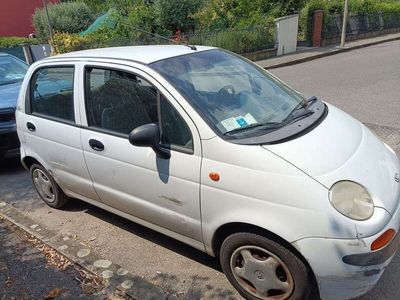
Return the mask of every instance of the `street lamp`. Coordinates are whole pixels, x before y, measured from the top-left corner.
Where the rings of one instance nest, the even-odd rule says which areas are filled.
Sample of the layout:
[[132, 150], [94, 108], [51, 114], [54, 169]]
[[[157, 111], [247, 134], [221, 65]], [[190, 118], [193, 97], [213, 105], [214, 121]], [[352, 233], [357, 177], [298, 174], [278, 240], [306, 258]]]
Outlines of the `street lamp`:
[[343, 17], [342, 31], [341, 38], [341, 47], [343, 47], [345, 46], [346, 32], [346, 27], [347, 23], [348, 13], [349, 0], [345, 0], [345, 4], [344, 8]]

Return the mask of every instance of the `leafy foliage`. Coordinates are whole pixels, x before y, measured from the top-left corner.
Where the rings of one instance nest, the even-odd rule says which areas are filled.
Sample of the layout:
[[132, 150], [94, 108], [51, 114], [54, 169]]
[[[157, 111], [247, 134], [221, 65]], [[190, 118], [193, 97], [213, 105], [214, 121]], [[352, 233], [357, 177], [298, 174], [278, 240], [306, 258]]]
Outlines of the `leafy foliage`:
[[53, 37], [54, 54], [58, 54], [65, 53], [73, 51], [82, 50], [86, 48], [87, 38], [79, 36], [80, 35], [65, 33], [55, 33]]
[[[93, 20], [93, 14], [86, 4], [79, 2], [65, 2], [67, 3], [53, 4], [48, 5], [49, 18], [52, 27], [55, 32], [72, 33], [77, 33], [87, 28]], [[43, 41], [47, 41], [49, 38], [49, 33], [45, 11], [42, 7], [41, 9], [36, 9], [32, 21], [38, 38]]]
[[156, 0], [154, 4], [154, 8], [156, 13], [159, 25], [173, 32], [180, 30], [185, 31], [194, 29], [195, 21], [192, 15], [202, 6], [203, 0], [176, 0], [172, 1], [168, 0]]
[[20, 46], [22, 44], [36, 44], [38, 40], [34, 39], [30, 39], [21, 37], [0, 37], [0, 48], [11, 48]]
[[274, 40], [272, 32], [265, 28], [250, 28], [246, 30], [227, 30], [202, 34], [195, 34], [189, 37], [189, 44], [198, 44], [218, 47], [226, 49], [237, 53], [242, 54], [258, 51], [259, 50], [273, 48], [274, 44]]

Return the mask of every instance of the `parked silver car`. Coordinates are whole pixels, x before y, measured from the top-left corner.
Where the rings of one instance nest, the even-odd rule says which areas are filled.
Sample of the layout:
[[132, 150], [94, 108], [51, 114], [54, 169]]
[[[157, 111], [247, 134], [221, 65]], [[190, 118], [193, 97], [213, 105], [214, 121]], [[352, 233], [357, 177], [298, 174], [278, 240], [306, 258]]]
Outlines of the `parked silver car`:
[[50, 206], [59, 208], [71, 197], [83, 200], [175, 238], [219, 258], [226, 277], [246, 299], [304, 299], [312, 292], [317, 292], [325, 299], [347, 299], [363, 294], [373, 287], [396, 252], [399, 244], [400, 210], [400, 163], [393, 150], [378, 140], [365, 126], [337, 108], [314, 97], [307, 99], [264, 70], [244, 59], [224, 50], [207, 47], [189, 47], [176, 45], [99, 49], [66, 54], [42, 60], [31, 66], [23, 83], [17, 109], [17, 124], [23, 165], [30, 171], [33, 183], [42, 199]]

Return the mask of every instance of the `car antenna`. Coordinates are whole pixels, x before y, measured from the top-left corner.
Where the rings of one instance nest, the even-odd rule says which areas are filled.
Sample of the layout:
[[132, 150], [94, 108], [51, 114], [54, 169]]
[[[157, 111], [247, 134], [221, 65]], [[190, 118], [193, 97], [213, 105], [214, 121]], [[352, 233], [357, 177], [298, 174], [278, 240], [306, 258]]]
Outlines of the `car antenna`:
[[180, 42], [173, 39], [171, 39], [167, 37], [154, 33], [138, 28], [136, 28], [132, 27], [133, 30], [141, 31], [142, 32], [150, 35], [154, 37], [160, 38], [167, 41], [172, 42], [176, 44], [185, 46], [190, 48], [191, 50], [196, 51], [198, 51], [197, 50], [196, 46], [188, 44], [189, 43]]

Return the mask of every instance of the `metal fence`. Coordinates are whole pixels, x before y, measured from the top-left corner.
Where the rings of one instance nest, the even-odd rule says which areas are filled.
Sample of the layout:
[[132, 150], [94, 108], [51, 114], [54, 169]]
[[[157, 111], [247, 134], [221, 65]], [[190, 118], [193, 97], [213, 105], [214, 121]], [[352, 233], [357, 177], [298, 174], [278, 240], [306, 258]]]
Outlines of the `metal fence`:
[[192, 34], [183, 35], [184, 40], [191, 44], [211, 46], [223, 48], [239, 54], [246, 54], [262, 50], [274, 48], [274, 43], [275, 45], [273, 30], [269, 28], [261, 27], [254, 27], [242, 30], [224, 30], [213, 32], [196, 32]]
[[[389, 29], [400, 28], [400, 13], [379, 13], [375, 14], [365, 14], [349, 15], [347, 26], [346, 35], [349, 36], [358, 36], [356, 35], [372, 32], [378, 32], [383, 31]], [[341, 35], [342, 26], [343, 18], [341, 15], [336, 15], [332, 16], [328, 16], [324, 23], [323, 38], [326, 39], [338, 37]]]
[[223, 48], [239, 54], [245, 54], [268, 49], [274, 48], [274, 37], [271, 29], [265, 28], [250, 28], [245, 30], [227, 30], [208, 32], [199, 32], [180, 34], [168, 37], [154, 36], [147, 34], [141, 34], [135, 37], [129, 38], [121, 38], [107, 39], [103, 41], [99, 40], [85, 42], [83, 49], [122, 46], [145, 45], [172, 44], [187, 43], [193, 45], [200, 45], [213, 46]]

